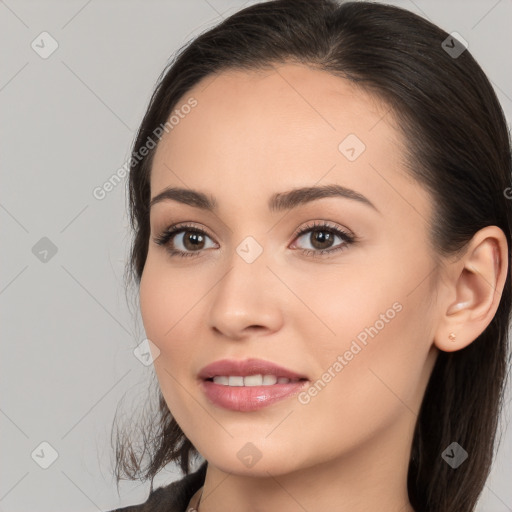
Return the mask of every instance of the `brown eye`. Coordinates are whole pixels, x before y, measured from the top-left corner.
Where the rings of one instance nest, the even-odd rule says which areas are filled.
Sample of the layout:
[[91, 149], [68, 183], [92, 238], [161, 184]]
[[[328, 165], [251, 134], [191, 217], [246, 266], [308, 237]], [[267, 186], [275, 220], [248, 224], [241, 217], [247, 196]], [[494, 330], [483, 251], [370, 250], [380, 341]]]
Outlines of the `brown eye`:
[[334, 243], [335, 235], [331, 232], [324, 229], [319, 229], [313, 230], [309, 233], [309, 241], [313, 248], [318, 249], [326, 249], [330, 247]]
[[[349, 245], [355, 242], [356, 237], [336, 227], [324, 223], [314, 224], [307, 227], [299, 232], [296, 237], [298, 241], [303, 240], [302, 246], [307, 246], [301, 250], [308, 255], [319, 255], [327, 253], [332, 253], [344, 249]], [[337, 238], [341, 243], [335, 246]], [[294, 245], [298, 244], [295, 241]]]
[[185, 249], [193, 251], [195, 250], [199, 250], [204, 248], [205, 240], [205, 235], [197, 231], [186, 230], [188, 231], [183, 231], [183, 237], [181, 242]]
[[195, 256], [200, 254], [205, 249], [211, 247], [206, 245], [206, 240], [212, 238], [202, 230], [192, 226], [182, 225], [178, 225], [169, 228], [158, 237], [154, 239], [155, 243], [166, 247], [171, 256]]

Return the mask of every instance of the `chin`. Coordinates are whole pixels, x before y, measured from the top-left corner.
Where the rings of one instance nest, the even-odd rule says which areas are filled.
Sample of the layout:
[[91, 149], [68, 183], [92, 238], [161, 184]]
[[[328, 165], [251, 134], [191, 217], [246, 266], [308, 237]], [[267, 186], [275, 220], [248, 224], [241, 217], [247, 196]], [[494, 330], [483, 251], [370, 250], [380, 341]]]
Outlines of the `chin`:
[[299, 469], [300, 460], [297, 453], [297, 449], [290, 451], [280, 443], [274, 444], [263, 436], [259, 438], [255, 435], [250, 442], [246, 436], [242, 439], [230, 439], [226, 444], [218, 443], [214, 446], [211, 445], [211, 438], [208, 442], [207, 450], [200, 452], [209, 464], [224, 472], [241, 476], [266, 477], [273, 475], [285, 474]]

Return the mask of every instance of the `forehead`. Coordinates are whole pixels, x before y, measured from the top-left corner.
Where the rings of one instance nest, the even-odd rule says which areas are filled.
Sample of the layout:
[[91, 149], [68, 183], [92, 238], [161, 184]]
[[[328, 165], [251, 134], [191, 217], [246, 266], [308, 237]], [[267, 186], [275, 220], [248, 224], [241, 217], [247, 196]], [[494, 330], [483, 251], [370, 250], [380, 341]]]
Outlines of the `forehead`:
[[[329, 73], [298, 64], [283, 64], [269, 69], [255, 71], [231, 70], [207, 77], [184, 95], [176, 105], [175, 111], [193, 98], [198, 104], [179, 117], [179, 121], [160, 141], [153, 162], [151, 177], [151, 198], [170, 185], [203, 190], [238, 207], [248, 206], [248, 201], [259, 199], [262, 205], [273, 192], [301, 186], [310, 186], [320, 181], [337, 183], [360, 191], [382, 205], [396, 202], [397, 194], [421, 193], [420, 188], [403, 170], [403, 140], [388, 106], [352, 83]], [[395, 187], [384, 184], [390, 180]], [[241, 193], [248, 190], [247, 198]]]

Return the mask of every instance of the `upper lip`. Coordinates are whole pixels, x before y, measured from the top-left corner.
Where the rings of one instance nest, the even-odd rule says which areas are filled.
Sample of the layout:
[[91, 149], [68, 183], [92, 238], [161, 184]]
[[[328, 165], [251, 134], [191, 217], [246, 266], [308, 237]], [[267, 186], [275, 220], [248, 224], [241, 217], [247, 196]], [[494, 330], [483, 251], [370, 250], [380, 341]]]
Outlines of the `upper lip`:
[[202, 368], [199, 374], [199, 378], [204, 380], [212, 378], [216, 376], [245, 376], [261, 374], [262, 375], [274, 375], [278, 378], [283, 377], [291, 379], [307, 379], [307, 377], [271, 362], [259, 359], [250, 358], [252, 359], [240, 360], [225, 359], [216, 361]]

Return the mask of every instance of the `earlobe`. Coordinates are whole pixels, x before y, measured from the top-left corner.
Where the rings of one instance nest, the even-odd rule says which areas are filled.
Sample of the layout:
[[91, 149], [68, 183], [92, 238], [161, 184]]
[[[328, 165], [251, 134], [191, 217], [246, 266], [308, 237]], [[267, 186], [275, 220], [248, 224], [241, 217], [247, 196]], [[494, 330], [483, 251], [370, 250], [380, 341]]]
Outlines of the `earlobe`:
[[455, 262], [451, 263], [449, 272], [451, 276], [450, 285], [452, 289], [448, 294], [452, 299], [446, 304], [439, 304], [446, 310], [442, 314], [434, 339], [435, 346], [439, 349], [448, 352], [459, 350], [470, 344], [485, 330], [492, 320], [498, 308], [507, 274], [508, 268], [508, 247], [506, 238], [502, 230], [495, 226], [487, 226], [475, 234], [463, 256]]

